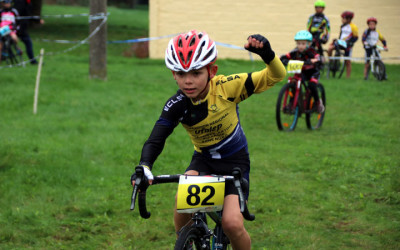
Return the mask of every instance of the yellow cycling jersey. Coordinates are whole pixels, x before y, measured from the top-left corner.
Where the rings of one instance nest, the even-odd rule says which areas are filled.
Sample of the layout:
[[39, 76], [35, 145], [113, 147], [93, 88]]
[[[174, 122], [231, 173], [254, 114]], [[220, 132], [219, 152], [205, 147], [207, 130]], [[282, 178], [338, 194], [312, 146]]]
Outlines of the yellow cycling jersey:
[[251, 96], [254, 93], [260, 93], [270, 88], [283, 79], [286, 73], [285, 69], [279, 58], [275, 57], [266, 68], [260, 71], [251, 73], [240, 73], [227, 76], [219, 75], [210, 80], [210, 88], [206, 97], [195, 104], [180, 91], [168, 100], [164, 107], [163, 111], [158, 122], [159, 125], [174, 127], [179, 123], [181, 123], [189, 135], [196, 151], [212, 158], [222, 158], [230, 155], [238, 151], [248, 145], [240, 123], [237, 104]]
[[339, 39], [347, 41], [351, 40], [353, 38], [357, 38], [358, 36], [358, 27], [353, 23], [348, 23], [350, 24], [345, 24], [341, 26], [341, 29]]

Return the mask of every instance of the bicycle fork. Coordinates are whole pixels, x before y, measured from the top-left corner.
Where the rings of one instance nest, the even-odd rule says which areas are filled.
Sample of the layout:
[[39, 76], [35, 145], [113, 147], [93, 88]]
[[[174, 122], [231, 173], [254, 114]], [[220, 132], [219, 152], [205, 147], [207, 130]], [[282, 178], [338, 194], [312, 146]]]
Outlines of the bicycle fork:
[[200, 228], [203, 232], [204, 230], [204, 234], [201, 238], [201, 248], [204, 249], [211, 249], [209, 248], [210, 244], [210, 237], [214, 235], [213, 234], [212, 230], [209, 229], [207, 225], [207, 219], [205, 214], [196, 212], [193, 217], [192, 219], [193, 221], [193, 226]]
[[[303, 105], [302, 101], [303, 101], [301, 97], [301, 80], [297, 80], [296, 83], [296, 87], [295, 92], [293, 97], [290, 98], [293, 98], [293, 103], [290, 105], [293, 105], [289, 108], [292, 110], [296, 110], [297, 106], [298, 107], [300, 108], [299, 112], [301, 115], [302, 109], [302, 105]], [[300, 105], [297, 104], [300, 102]], [[286, 99], [285, 102], [286, 104]]]

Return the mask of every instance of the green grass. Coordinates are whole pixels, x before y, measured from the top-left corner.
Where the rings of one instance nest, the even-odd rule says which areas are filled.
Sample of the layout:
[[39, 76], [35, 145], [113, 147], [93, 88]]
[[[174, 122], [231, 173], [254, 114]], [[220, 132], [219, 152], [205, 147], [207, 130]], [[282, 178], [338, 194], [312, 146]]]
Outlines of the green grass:
[[[163, 61], [122, 57], [119, 52], [126, 48], [109, 46], [108, 65], [108, 81], [88, 80], [88, 47], [84, 45], [71, 53], [54, 56], [46, 56], [41, 79], [39, 103], [37, 116], [32, 114], [33, 96], [37, 68], [29, 65], [25, 68], [1, 69], [0, 132], [0, 249], [7, 249], [172, 249], [174, 244], [173, 209], [176, 186], [172, 184], [151, 187], [148, 193], [148, 209], [153, 213], [149, 220], [141, 219], [137, 211], [129, 212], [131, 190], [129, 178], [140, 157], [141, 149], [161, 111], [166, 99], [178, 90]], [[327, 95], [327, 113], [321, 131], [308, 131], [303, 117], [292, 134], [279, 132], [275, 122], [275, 102], [283, 82], [263, 94], [254, 96], [240, 105], [241, 121], [248, 139], [252, 162], [250, 208], [256, 215], [255, 222], [246, 222], [246, 227], [251, 235], [254, 249], [400, 249], [400, 140], [399, 123], [400, 77], [398, 65], [388, 65], [389, 82], [362, 81], [362, 65], [355, 64], [351, 79], [330, 80], [322, 79]], [[182, 173], [189, 162], [193, 148], [183, 128], [179, 126], [168, 140], [164, 151], [156, 163], [153, 174]], [[76, 40], [87, 36], [87, 19], [79, 21], [65, 20], [77, 24], [47, 23], [46, 30], [32, 30], [32, 37], [42, 36], [63, 39], [68, 36], [68, 29], [76, 29], [77, 34], [69, 37]], [[218, 60], [221, 74], [248, 72], [263, 68], [263, 63], [233, 60]], [[131, 16], [129, 23], [115, 13], [128, 11], [110, 8], [110, 27], [123, 30], [120, 26], [127, 25], [135, 31], [136, 18], [143, 19], [147, 12], [143, 11]], [[47, 13], [82, 13], [82, 8], [44, 6]], [[67, 48], [67, 45], [35, 42], [35, 49], [42, 47], [49, 51]], [[109, 36], [112, 40], [132, 38], [116, 32]], [[144, 23], [136, 27], [145, 30], [132, 36], [141, 36], [147, 32]], [[57, 36], [46, 32], [57, 29], [64, 30]]]

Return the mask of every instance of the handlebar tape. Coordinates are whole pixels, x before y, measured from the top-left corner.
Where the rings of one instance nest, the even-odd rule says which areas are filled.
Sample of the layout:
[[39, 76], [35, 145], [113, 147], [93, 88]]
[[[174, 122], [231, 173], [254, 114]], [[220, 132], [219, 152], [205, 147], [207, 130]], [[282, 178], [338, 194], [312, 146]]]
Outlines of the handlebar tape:
[[151, 213], [147, 211], [146, 202], [146, 191], [141, 191], [139, 194], [139, 208], [140, 216], [145, 219], [146, 219], [150, 218], [151, 214]]

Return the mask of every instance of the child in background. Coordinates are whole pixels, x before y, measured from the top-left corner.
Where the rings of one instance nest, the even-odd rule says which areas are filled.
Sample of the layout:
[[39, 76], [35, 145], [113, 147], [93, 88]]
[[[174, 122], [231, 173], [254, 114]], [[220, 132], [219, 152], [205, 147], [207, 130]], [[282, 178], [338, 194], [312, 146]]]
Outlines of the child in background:
[[296, 41], [296, 48], [290, 52], [280, 58], [283, 64], [286, 65], [288, 64], [289, 60], [296, 60], [305, 61], [302, 70], [302, 76], [305, 81], [308, 81], [308, 86], [311, 90], [314, 96], [314, 100], [318, 100], [317, 110], [319, 113], [323, 113], [325, 109], [323, 103], [318, 94], [317, 85], [319, 81], [320, 73], [320, 63], [321, 65], [320, 55], [310, 46], [312, 41], [312, 34], [306, 30], [303, 30], [296, 33], [294, 40]]
[[[351, 57], [353, 45], [358, 39], [358, 28], [355, 24], [351, 22], [354, 16], [354, 13], [350, 11], [345, 11], [341, 14], [342, 20], [342, 24], [339, 39], [346, 41], [347, 45], [344, 56], [347, 57]], [[349, 78], [351, 74], [351, 60], [345, 60], [346, 72], [346, 77]], [[328, 55], [332, 57], [332, 53], [335, 48], [334, 42], [335, 43], [337, 41], [335, 39], [330, 46], [328, 50]]]
[[[10, 35], [12, 39], [15, 43], [16, 45], [18, 42], [18, 38], [16, 33], [17, 31], [17, 24], [16, 19], [19, 15], [18, 11], [14, 8], [12, 8], [12, 0], [1, 0], [2, 5], [2, 9], [0, 9], [0, 28], [1, 28], [8, 25], [11, 31]], [[0, 52], [2, 48], [2, 43], [0, 43]], [[1, 52], [0, 54], [0, 62], [1, 60]], [[20, 51], [19, 49], [19, 53], [23, 53]]]
[[[365, 62], [364, 75], [364, 79], [367, 80], [368, 79], [370, 63], [369, 57], [372, 55], [372, 51], [373, 49], [377, 44], [379, 40], [381, 41], [386, 51], [388, 50], [386, 41], [385, 39], [380, 32], [376, 28], [377, 23], [377, 19], [375, 17], [371, 17], [367, 19], [367, 23], [368, 27], [364, 32], [362, 37], [362, 41], [364, 46], [366, 59]], [[386, 72], [384, 78], [386, 81], [387, 79]]]
[[321, 0], [317, 0], [314, 4], [315, 10], [315, 14], [311, 15], [308, 20], [307, 27], [308, 31], [312, 34], [313, 38], [313, 40], [312, 47], [317, 48], [317, 52], [322, 56], [323, 50], [321, 44], [326, 44], [329, 39], [330, 31], [330, 24], [329, 20], [323, 13], [323, 12], [325, 8], [325, 2]]

